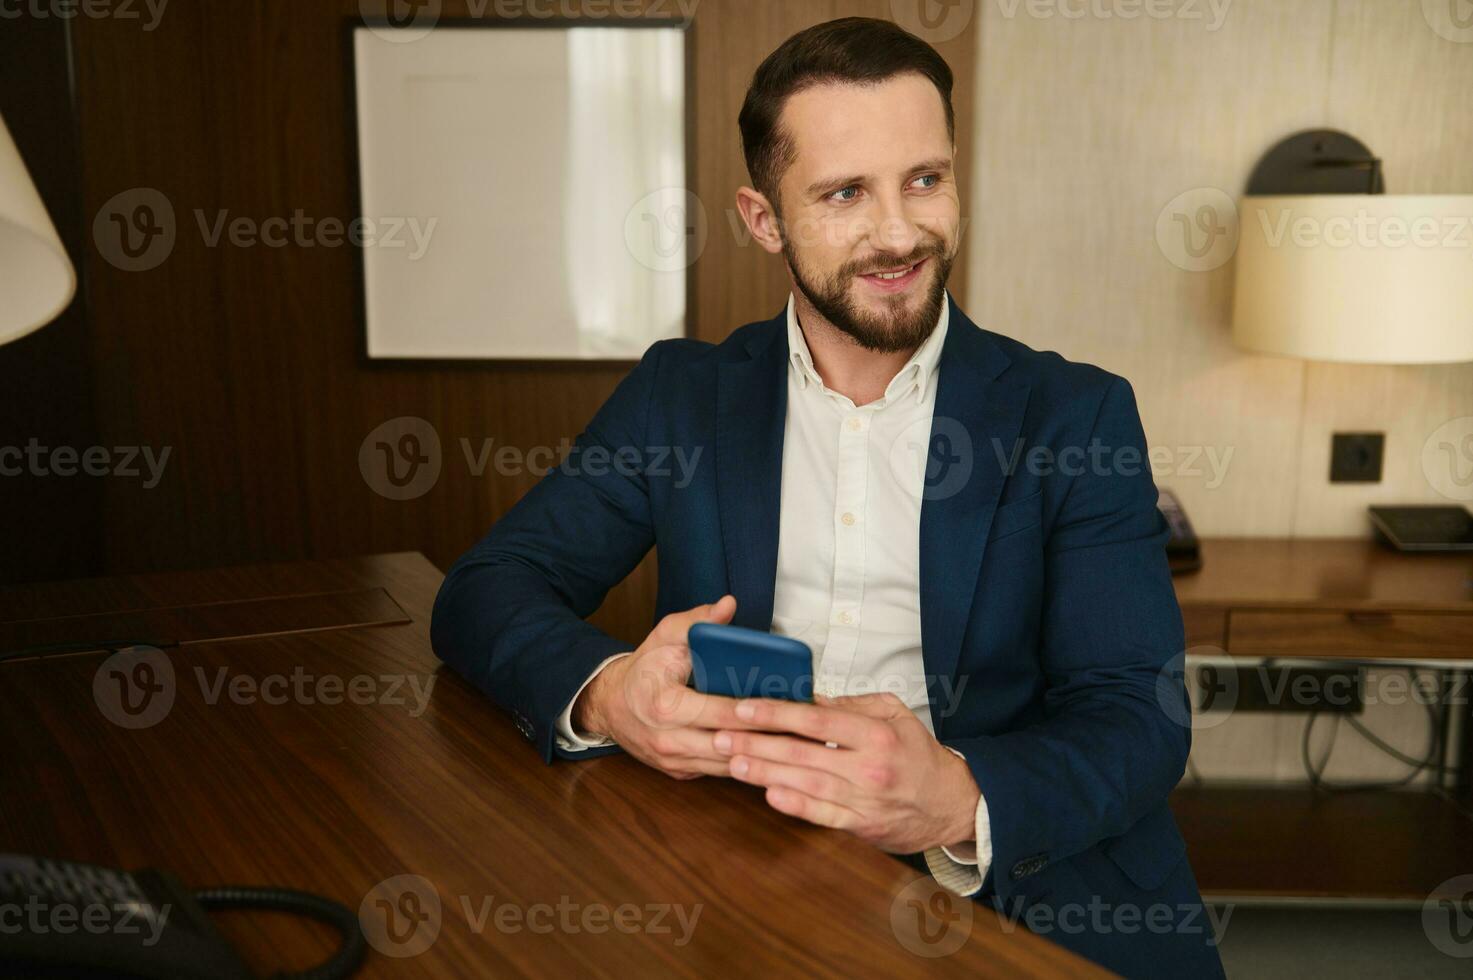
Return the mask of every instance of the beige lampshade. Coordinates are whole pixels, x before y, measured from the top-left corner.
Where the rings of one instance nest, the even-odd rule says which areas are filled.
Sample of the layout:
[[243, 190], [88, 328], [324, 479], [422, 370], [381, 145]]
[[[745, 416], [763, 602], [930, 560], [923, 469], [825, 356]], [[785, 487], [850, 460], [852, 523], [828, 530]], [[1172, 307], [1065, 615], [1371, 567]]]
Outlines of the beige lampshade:
[[1323, 195], [1246, 197], [1241, 201], [1233, 318], [1234, 340], [1243, 348], [1316, 360], [1406, 364], [1473, 361], [1473, 195]]
[[4, 122], [0, 117], [0, 345], [15, 340], [51, 322], [70, 302], [76, 287], [75, 271]]

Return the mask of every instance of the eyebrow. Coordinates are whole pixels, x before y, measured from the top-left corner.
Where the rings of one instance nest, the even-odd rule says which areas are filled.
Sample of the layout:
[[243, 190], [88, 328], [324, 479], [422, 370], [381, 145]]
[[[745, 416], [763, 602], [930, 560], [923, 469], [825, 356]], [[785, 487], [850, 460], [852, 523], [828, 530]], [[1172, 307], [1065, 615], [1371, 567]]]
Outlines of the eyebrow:
[[[869, 178], [863, 175], [821, 179], [810, 184], [805, 192], [809, 195], [816, 195], [828, 189], [841, 189], [852, 185], [865, 183]], [[952, 169], [952, 159], [939, 157], [926, 160], [909, 167], [909, 173], [933, 170], [948, 172]]]

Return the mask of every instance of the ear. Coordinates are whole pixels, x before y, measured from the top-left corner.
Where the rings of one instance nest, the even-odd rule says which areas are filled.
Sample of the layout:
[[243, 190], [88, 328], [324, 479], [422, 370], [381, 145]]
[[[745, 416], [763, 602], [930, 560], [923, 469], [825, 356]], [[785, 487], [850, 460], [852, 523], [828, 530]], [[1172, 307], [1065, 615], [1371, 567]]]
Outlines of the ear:
[[750, 187], [743, 186], [738, 189], [736, 195], [737, 207], [749, 232], [760, 247], [772, 254], [778, 253], [783, 249], [778, 215], [766, 196]]

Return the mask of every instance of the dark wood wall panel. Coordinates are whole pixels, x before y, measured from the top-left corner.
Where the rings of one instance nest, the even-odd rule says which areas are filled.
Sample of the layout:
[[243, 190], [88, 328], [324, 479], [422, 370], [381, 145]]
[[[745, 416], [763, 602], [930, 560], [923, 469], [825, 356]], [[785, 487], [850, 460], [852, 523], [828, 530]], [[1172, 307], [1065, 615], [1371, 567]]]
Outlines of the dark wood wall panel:
[[[85, 250], [77, 137], [70, 98], [67, 23], [55, 17], [5, 19], [0, 30], [0, 113], [78, 271]], [[69, 307], [48, 327], [0, 348], [0, 449], [7, 450], [0, 462], [8, 472], [17, 468], [13, 449], [27, 450], [31, 443], [50, 449], [65, 446], [81, 451], [99, 443], [93, 405], [92, 351], [85, 306], [85, 290], [81, 288]], [[0, 583], [99, 574], [102, 486], [96, 479], [54, 475], [48, 464], [45, 476], [28, 471], [0, 473]]]
[[[153, 32], [119, 19], [77, 19], [76, 40], [85, 222], [116, 194], [143, 186], [161, 191], [173, 205], [178, 238], [166, 262], [146, 272], [120, 271], [89, 247], [98, 427], [104, 440], [172, 448], [166, 475], [154, 490], [114, 479], [103, 483], [101, 553], [106, 571], [119, 572], [420, 549], [443, 568], [536, 481], [534, 474], [472, 476], [458, 440], [519, 447], [553, 446], [577, 433], [627, 371], [627, 365], [427, 365], [374, 363], [362, 359], [355, 252], [349, 248], [206, 246], [195, 211], [261, 219], [300, 212], [315, 219], [353, 217], [349, 74], [343, 19], [359, 14], [359, 2], [193, 0], [171, 4]], [[844, 14], [890, 15], [887, 1], [808, 3], [700, 0], [692, 26], [694, 190], [707, 209], [711, 236], [693, 271], [693, 335], [712, 340], [779, 309], [787, 288], [780, 261], [732, 234], [735, 187], [746, 181], [734, 120], [753, 67], [782, 39], [806, 25]], [[431, 422], [441, 439], [442, 472], [433, 489], [413, 501], [386, 500], [359, 472], [359, 446], [377, 425], [403, 415]], [[601, 625], [629, 638], [643, 635], [654, 604], [653, 563], [647, 560], [598, 615]], [[975, 25], [942, 47], [958, 74], [957, 108], [963, 142], [970, 116]], [[445, 3], [445, 17], [495, 11], [496, 4]], [[650, 3], [652, 14], [678, 13], [674, 3]]]

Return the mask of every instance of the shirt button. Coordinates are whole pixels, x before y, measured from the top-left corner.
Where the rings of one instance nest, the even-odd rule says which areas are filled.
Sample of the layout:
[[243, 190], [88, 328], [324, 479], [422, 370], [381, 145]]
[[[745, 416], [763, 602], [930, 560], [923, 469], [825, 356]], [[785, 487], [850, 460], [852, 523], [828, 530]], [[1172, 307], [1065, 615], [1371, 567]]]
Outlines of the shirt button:
[[841, 624], [848, 625], [852, 623], [854, 617], [848, 611], [840, 612], [839, 621]]
[[855, 514], [846, 511], [841, 518], [843, 524], [850, 526], [854, 525], [856, 521]]
[[862, 427], [862, 420], [858, 417], [849, 417], [847, 424], [851, 431], [859, 431]]

